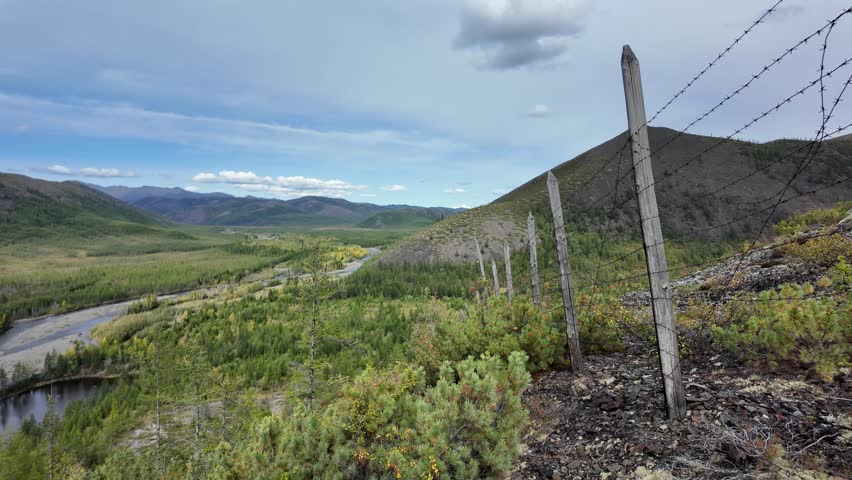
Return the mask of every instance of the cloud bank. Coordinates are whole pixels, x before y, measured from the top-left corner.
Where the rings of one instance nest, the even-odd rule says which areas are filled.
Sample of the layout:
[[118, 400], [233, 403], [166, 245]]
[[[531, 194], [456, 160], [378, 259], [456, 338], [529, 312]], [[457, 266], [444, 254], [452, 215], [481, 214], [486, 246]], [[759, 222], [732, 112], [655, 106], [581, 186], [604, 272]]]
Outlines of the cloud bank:
[[137, 106], [88, 100], [75, 103], [49, 100], [0, 92], [0, 132], [6, 129], [13, 130], [15, 125], [25, 124], [33, 131], [94, 137], [140, 139], [203, 147], [218, 146], [248, 151], [291, 155], [306, 158], [375, 159], [379, 152], [399, 158], [429, 158], [462, 150], [467, 147], [451, 139], [392, 129], [348, 130], [332, 130], [316, 129], [277, 123], [186, 114], [142, 108]]
[[476, 49], [484, 52], [485, 56], [479, 66], [491, 69], [511, 69], [536, 64], [549, 63], [564, 53], [568, 47], [568, 39], [579, 36], [584, 30], [586, 16], [590, 9], [587, 0], [466, 0], [462, 6], [459, 32], [453, 43], [455, 50]]
[[366, 190], [366, 186], [355, 185], [342, 180], [324, 180], [300, 176], [279, 176], [274, 178], [270, 176], [260, 176], [250, 171], [223, 170], [217, 173], [203, 172], [196, 175], [192, 178], [193, 182], [230, 184], [243, 191], [264, 193], [281, 198], [290, 198], [313, 195], [340, 198], [351, 196], [354, 192]]
[[86, 167], [78, 169], [73, 169], [63, 165], [56, 164], [46, 167], [37, 167], [31, 168], [31, 170], [44, 173], [74, 177], [114, 178], [119, 178], [134, 177], [138, 175], [135, 172], [125, 171], [115, 168], [104, 168]]

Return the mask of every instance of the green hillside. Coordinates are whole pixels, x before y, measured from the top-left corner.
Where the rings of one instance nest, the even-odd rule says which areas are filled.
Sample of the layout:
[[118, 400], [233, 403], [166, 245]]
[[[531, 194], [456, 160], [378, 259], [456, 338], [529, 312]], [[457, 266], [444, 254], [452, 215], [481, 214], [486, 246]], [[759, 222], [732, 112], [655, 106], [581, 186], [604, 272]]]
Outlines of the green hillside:
[[431, 208], [412, 207], [378, 213], [357, 225], [357, 227], [363, 228], [382, 229], [388, 228], [405, 229], [413, 229], [426, 227], [455, 214], [456, 210], [445, 208]]
[[[802, 160], [808, 142], [788, 139], [762, 143], [735, 140], [722, 143], [720, 138], [680, 133], [666, 128], [648, 128], [652, 151], [666, 145], [653, 159], [655, 187], [664, 233], [670, 237], [692, 232], [690, 240], [741, 240], [754, 235], [760, 228], [767, 214], [752, 214], [771, 206]], [[383, 262], [464, 261], [474, 259], [474, 235], [487, 255], [501, 255], [503, 241], [520, 248], [526, 238], [526, 215], [530, 211], [543, 218], [550, 215], [545, 172], [491, 203], [471, 210], [431, 226], [384, 256]], [[568, 230], [587, 232], [629, 229], [638, 236], [636, 204], [629, 151], [619, 154], [627, 139], [625, 132], [552, 169], [559, 182]], [[828, 207], [852, 197], [852, 186], [849, 182], [818, 190], [852, 174], [852, 138], [843, 137], [824, 143], [813, 160], [788, 190], [786, 197], [799, 196], [780, 205], [773, 217], [774, 221], [798, 212]], [[611, 195], [619, 178], [617, 201]]]
[[141, 235], [179, 240], [187, 238], [187, 234], [170, 229], [171, 222], [121, 202], [112, 197], [75, 182], [50, 182], [19, 175], [0, 173], [0, 246], [24, 242], [29, 244], [48, 242], [58, 238], [67, 243], [84, 243], [91, 239], [112, 236]]

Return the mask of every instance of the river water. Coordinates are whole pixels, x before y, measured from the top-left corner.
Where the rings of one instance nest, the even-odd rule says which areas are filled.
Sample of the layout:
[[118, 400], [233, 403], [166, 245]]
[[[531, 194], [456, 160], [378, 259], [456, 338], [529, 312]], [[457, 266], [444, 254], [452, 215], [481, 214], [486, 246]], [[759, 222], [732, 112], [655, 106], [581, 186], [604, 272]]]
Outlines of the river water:
[[7, 437], [18, 431], [24, 421], [31, 417], [40, 422], [42, 421], [47, 411], [48, 403], [48, 395], [52, 392], [54, 396], [57, 413], [61, 416], [67, 406], [72, 402], [92, 398], [105, 389], [110, 388], [111, 382], [96, 380], [77, 380], [79, 381], [57, 383], [50, 386], [39, 387], [6, 399], [0, 400], [0, 439]]

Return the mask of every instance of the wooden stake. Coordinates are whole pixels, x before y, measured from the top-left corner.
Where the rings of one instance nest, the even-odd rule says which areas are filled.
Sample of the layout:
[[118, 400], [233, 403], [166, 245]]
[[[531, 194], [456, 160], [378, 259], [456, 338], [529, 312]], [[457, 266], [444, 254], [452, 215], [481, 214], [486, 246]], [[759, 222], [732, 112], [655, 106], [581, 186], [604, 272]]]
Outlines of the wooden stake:
[[481, 275], [483, 287], [483, 297], [487, 299], [487, 279], [485, 271], [484, 263], [481, 251], [480, 246], [476, 237], [474, 237], [477, 257], [478, 259]]
[[528, 240], [530, 252], [531, 289], [532, 293], [532, 299], [535, 305], [541, 308], [541, 298], [539, 286], [538, 266], [535, 221], [531, 212], [529, 212], [528, 219]]
[[513, 295], [513, 283], [511, 265], [510, 252], [510, 248], [508, 244], [504, 243], [504, 255], [506, 275], [507, 293], [508, 298], [511, 299]]
[[494, 288], [494, 295], [499, 297], [500, 293], [499, 278], [496, 262], [492, 257], [492, 269]]
[[682, 381], [671, 289], [669, 283], [664, 245], [655, 192], [639, 62], [629, 46], [624, 45], [622, 59], [623, 80], [636, 188], [652, 303], [666, 402], [669, 418], [683, 417], [686, 412], [685, 390]]
[[475, 242], [476, 252], [479, 263], [481, 274], [482, 280], [486, 280], [486, 276], [485, 271], [483, 259], [481, 251], [480, 246], [476, 237], [474, 238]]
[[578, 337], [573, 296], [573, 281], [568, 258], [568, 251], [558, 182], [552, 172], [548, 171], [547, 183], [556, 240], [560, 274], [560, 279], [567, 331], [569, 352], [574, 373], [583, 372], [584, 366]]

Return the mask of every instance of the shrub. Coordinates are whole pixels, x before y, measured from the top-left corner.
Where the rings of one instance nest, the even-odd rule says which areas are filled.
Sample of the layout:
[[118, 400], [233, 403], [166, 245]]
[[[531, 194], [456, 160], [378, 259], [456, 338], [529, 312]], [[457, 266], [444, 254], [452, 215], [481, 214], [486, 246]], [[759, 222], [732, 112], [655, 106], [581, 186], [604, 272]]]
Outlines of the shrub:
[[623, 350], [622, 335], [619, 329], [619, 325], [633, 325], [637, 324], [634, 313], [622, 305], [618, 298], [604, 293], [581, 293], [576, 300], [576, 309], [578, 320], [579, 337], [582, 350], [586, 353], [605, 353]]
[[128, 314], [136, 314], [144, 312], [150, 311], [157, 308], [160, 304], [157, 295], [147, 295], [143, 297], [139, 300], [129, 305], [127, 311]]
[[524, 351], [529, 357], [528, 365], [531, 371], [537, 371], [545, 368], [561, 358], [565, 350], [564, 322], [557, 312], [542, 312], [529, 298], [517, 297], [510, 302], [504, 296], [488, 299], [488, 308], [477, 304], [465, 318], [453, 314], [437, 315], [428, 321], [417, 324], [413, 329], [410, 349], [412, 358], [425, 368], [430, 378], [437, 374], [445, 360], [458, 361], [472, 355], [476, 356], [488, 352], [505, 357], [514, 351]]
[[852, 207], [852, 201], [848, 202], [842, 202], [833, 207], [828, 209], [816, 210], [804, 213], [794, 215], [778, 223], [774, 228], [775, 232], [780, 235], [791, 235], [816, 225], [825, 224], [835, 224], [844, 218]]
[[755, 301], [735, 301], [727, 308], [738, 308], [731, 316], [732, 321], [726, 325], [717, 325], [712, 328], [713, 338], [750, 363], [765, 361], [772, 367], [780, 360], [791, 360], [814, 366], [818, 374], [826, 381], [830, 381], [837, 369], [848, 365], [852, 350], [852, 309], [850, 305], [851, 293], [846, 293], [845, 298], [839, 295], [833, 297], [807, 298], [815, 292], [811, 284], [799, 285], [786, 284], [779, 288], [761, 292]]
[[527, 417], [519, 396], [530, 382], [523, 352], [514, 352], [505, 362], [496, 356], [484, 355], [477, 359], [471, 357], [454, 365], [449, 362], [442, 364], [436, 385], [427, 388], [423, 368], [401, 365], [382, 371], [367, 369], [341, 391], [337, 399], [322, 411], [297, 410], [286, 419], [262, 420], [257, 423], [255, 439], [247, 448], [249, 455], [238, 455], [237, 466], [247, 458], [251, 464], [237, 475], [241, 478], [283, 478], [299, 479], [316, 478], [447, 478], [464, 479], [495, 478], [509, 469], [518, 452], [520, 429]]
[[839, 256], [836, 264], [831, 267], [827, 276], [833, 286], [839, 290], [849, 290], [852, 285], [852, 266], [846, 260], [846, 256]]
[[786, 244], [779, 247], [778, 250], [784, 254], [789, 255], [806, 262], [825, 267], [831, 266], [838, 261], [839, 257], [843, 256], [847, 258], [852, 258], [852, 241], [846, 239], [842, 234], [836, 234], [813, 238], [801, 243], [795, 242]]

